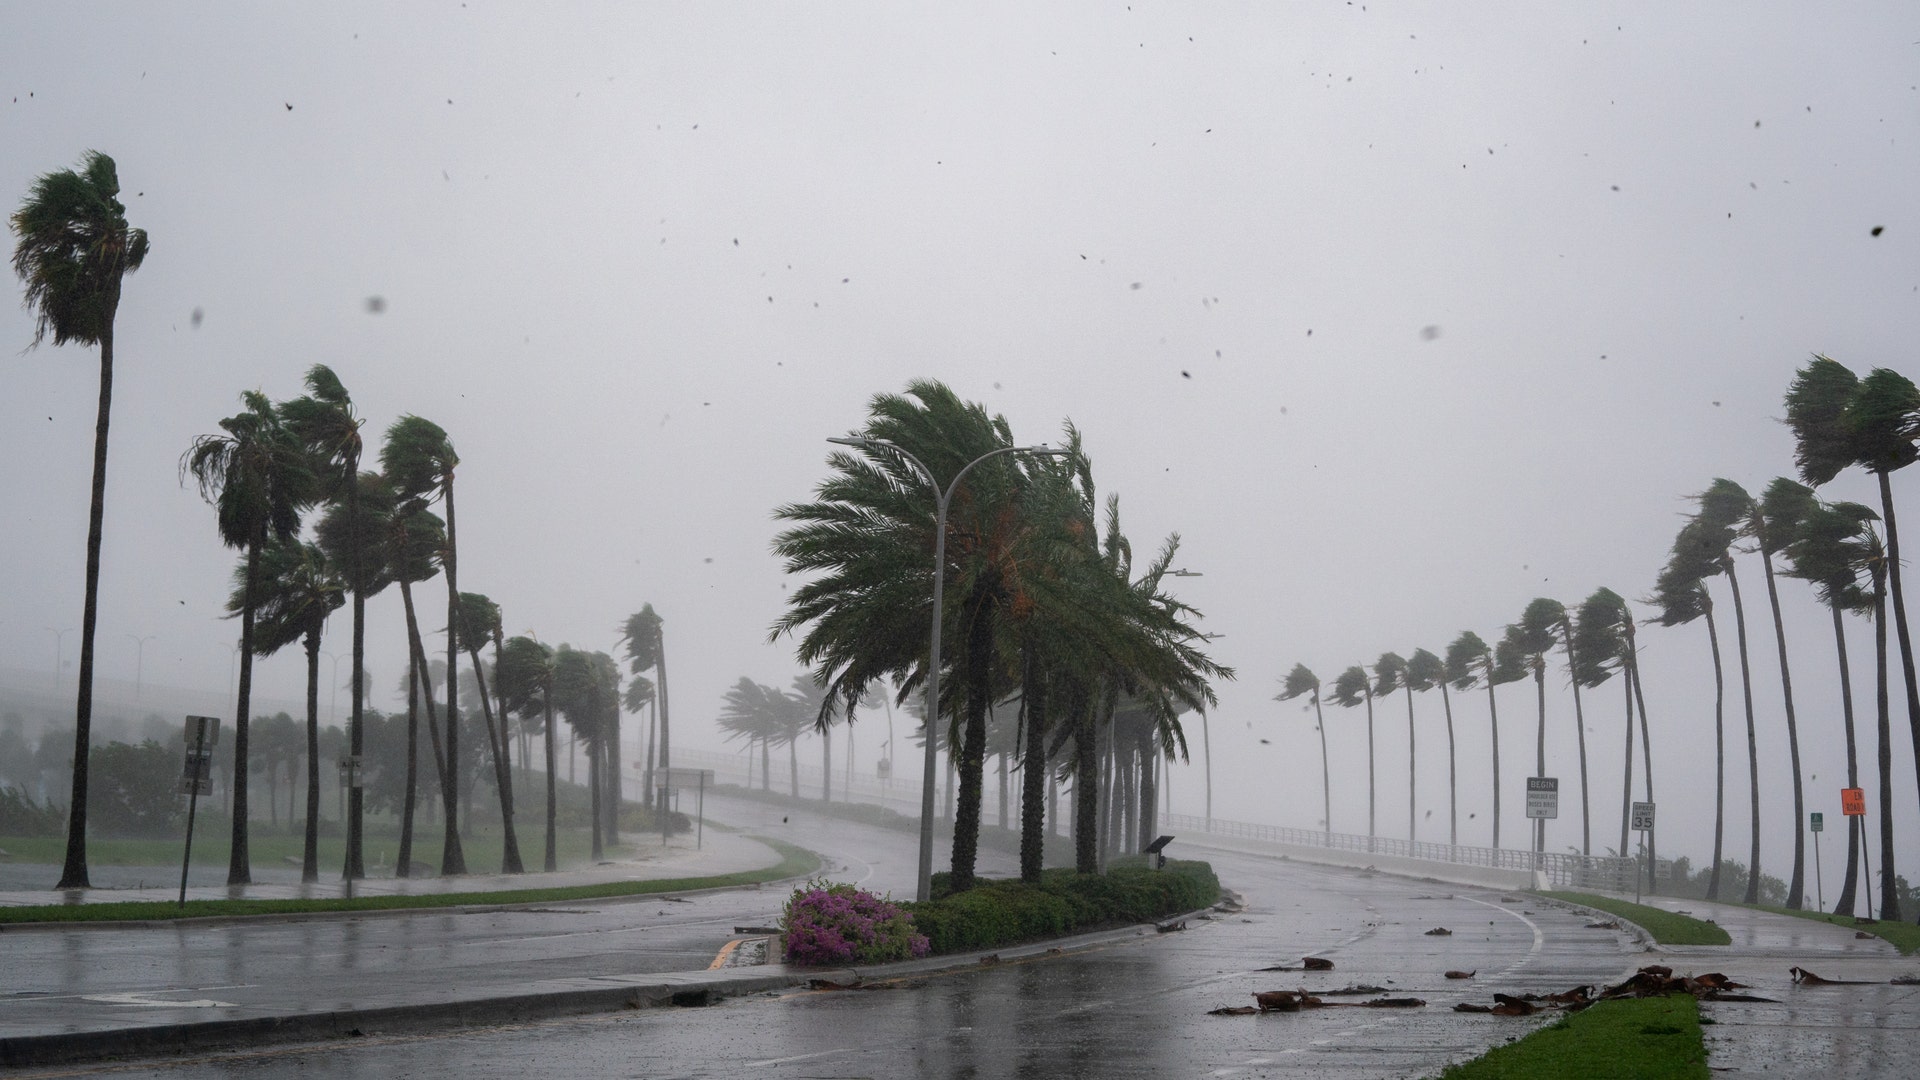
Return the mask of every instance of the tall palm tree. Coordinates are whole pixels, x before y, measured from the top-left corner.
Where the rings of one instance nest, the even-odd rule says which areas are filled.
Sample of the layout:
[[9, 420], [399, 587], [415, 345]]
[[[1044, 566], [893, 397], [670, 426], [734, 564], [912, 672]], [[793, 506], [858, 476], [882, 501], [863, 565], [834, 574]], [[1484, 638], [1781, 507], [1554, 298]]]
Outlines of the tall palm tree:
[[1488, 693], [1492, 758], [1492, 847], [1500, 847], [1501, 793], [1499, 758], [1499, 735], [1495, 686], [1525, 679], [1527, 672], [1524, 661], [1509, 638], [1503, 638], [1498, 649], [1492, 648], [1473, 631], [1463, 631], [1449, 646], [1446, 659], [1447, 677], [1453, 688], [1464, 692], [1483, 684]]
[[768, 747], [781, 736], [782, 724], [781, 711], [787, 706], [779, 690], [743, 677], [723, 694], [723, 706], [716, 721], [727, 741], [744, 740], [750, 751], [756, 744], [762, 749], [762, 789], [768, 789]]
[[232, 838], [228, 884], [249, 884], [248, 813], [249, 720], [255, 611], [260, 590], [259, 556], [270, 539], [291, 540], [299, 533], [301, 509], [314, 499], [317, 484], [307, 454], [264, 394], [252, 390], [242, 395], [243, 411], [219, 422], [224, 434], [199, 436], [181, 458], [181, 476], [193, 475], [204, 499], [215, 506], [222, 543], [245, 553], [237, 702], [235, 715]]
[[1321, 700], [1321, 683], [1317, 676], [1303, 664], [1297, 663], [1284, 679], [1282, 691], [1274, 699], [1278, 701], [1288, 701], [1303, 695], [1308, 695], [1316, 716], [1316, 729], [1320, 735], [1323, 763], [1323, 814], [1322, 825], [1330, 844], [1331, 828], [1330, 795], [1330, 774], [1326, 735]]
[[606, 809], [603, 802], [605, 741], [611, 730], [611, 719], [619, 710], [619, 685], [618, 668], [607, 654], [574, 649], [563, 643], [554, 655], [551, 694], [555, 705], [587, 748], [591, 831], [591, 858], [598, 863], [604, 856], [604, 819]]
[[[255, 655], [266, 657], [297, 641], [303, 644], [307, 661], [307, 713], [305, 753], [307, 793], [302, 862], [302, 882], [318, 881], [317, 845], [320, 793], [319, 770], [319, 665], [321, 637], [330, 614], [345, 604], [345, 584], [318, 545], [289, 540], [273, 541], [261, 552], [254, 618], [253, 647]], [[226, 607], [230, 614], [243, 615], [246, 607], [246, 582], [244, 569], [239, 573]]]
[[[1832, 617], [1838, 659], [1849, 787], [1859, 787], [1855, 723], [1843, 613], [1851, 612], [1873, 618], [1874, 600], [1871, 588], [1861, 583], [1873, 579], [1878, 539], [1871, 523], [1879, 519], [1873, 511], [1857, 503], [1816, 504], [1805, 515], [1792, 543], [1786, 547], [1787, 575], [1810, 582]], [[1844, 883], [1832, 911], [1837, 914], [1854, 914], [1863, 832], [1855, 819], [1848, 818], [1849, 840]]]
[[1577, 608], [1574, 618], [1574, 636], [1578, 661], [1574, 674], [1575, 683], [1589, 689], [1598, 689], [1617, 671], [1621, 673], [1625, 713], [1625, 745], [1623, 753], [1623, 792], [1620, 817], [1619, 856], [1629, 858], [1630, 812], [1634, 766], [1634, 702], [1629, 645], [1632, 622], [1625, 600], [1611, 589], [1601, 587], [1588, 596]]
[[1786, 396], [1787, 422], [1796, 435], [1796, 466], [1803, 480], [1817, 487], [1829, 481], [1849, 465], [1859, 465], [1875, 475], [1879, 491], [1887, 557], [1886, 568], [1903, 673], [1911, 734], [1915, 745], [1916, 765], [1920, 767], [1920, 689], [1904, 600], [1899, 542], [1889, 475], [1920, 458], [1915, 440], [1920, 431], [1920, 388], [1900, 373], [1876, 367], [1863, 380], [1832, 359], [1817, 355], [1796, 376]]
[[[1538, 711], [1536, 742], [1536, 777], [1545, 777], [1545, 677], [1548, 665], [1547, 657], [1557, 642], [1557, 632], [1565, 618], [1564, 607], [1551, 599], [1537, 598], [1527, 606], [1519, 623], [1509, 626], [1506, 639], [1517, 655], [1521, 656], [1535, 680]], [[1534, 828], [1534, 849], [1536, 853], [1544, 852], [1545, 834], [1545, 819], [1537, 819]]]
[[445, 831], [441, 872], [444, 877], [467, 873], [458, 827], [458, 802], [459, 774], [457, 680], [451, 673], [457, 671], [458, 643], [452, 629], [459, 624], [459, 595], [457, 581], [457, 538], [454, 503], [454, 476], [459, 460], [443, 428], [423, 418], [411, 415], [402, 417], [389, 427], [381, 452], [382, 468], [393, 484], [401, 502], [438, 498], [442, 505], [446, 527], [446, 546], [439, 557], [448, 588], [447, 624], [449, 628], [446, 661], [449, 674], [446, 687], [447, 716], [443, 794]]
[[1785, 904], [1790, 909], [1799, 909], [1804, 904], [1805, 836], [1805, 808], [1796, 719], [1785, 636], [1772, 558], [1791, 544], [1817, 501], [1810, 489], [1783, 477], [1773, 480], [1762, 494], [1746, 524], [1746, 531], [1761, 557], [1775, 632], [1788, 736], [1794, 796], [1793, 836], [1794, 840], [1794, 864]]
[[90, 888], [85, 841], [94, 649], [114, 352], [114, 325], [124, 275], [141, 267], [149, 247], [146, 231], [127, 225], [114, 161], [105, 154], [89, 150], [77, 170], [58, 170], [38, 177], [9, 223], [17, 237], [12, 266], [25, 285], [25, 303], [35, 314], [35, 346], [51, 335], [55, 347], [71, 342], [100, 348], [100, 380], [95, 430], [76, 709], [75, 745], [65, 860], [57, 889]]
[[[654, 688], [653, 701], [658, 727], [658, 768], [664, 770], [670, 767], [670, 717], [667, 678], [664, 659], [663, 620], [648, 603], [623, 622], [621, 641], [631, 674], [637, 678], [645, 670], [654, 670]], [[662, 785], [656, 793], [657, 806], [655, 811], [662, 823], [663, 832], [670, 827], [671, 816], [668, 812], [666, 788]]]
[[1748, 735], [1752, 827], [1749, 871], [1744, 903], [1758, 903], [1761, 876], [1760, 855], [1760, 805], [1757, 740], [1743, 604], [1733, 557], [1733, 540], [1755, 512], [1753, 500], [1739, 484], [1718, 477], [1708, 489], [1696, 498], [1700, 506], [1699, 518], [1708, 524], [1710, 534], [1717, 540], [1724, 535], [1728, 544], [1709, 553], [1720, 572], [1726, 575], [1735, 606], [1738, 653], [1741, 664], [1742, 689]]
[[[1449, 780], [1449, 845], [1457, 845], [1457, 765], [1455, 739], [1445, 665], [1438, 655], [1422, 648], [1415, 650], [1408, 660], [1406, 675], [1410, 707], [1412, 692], [1426, 692], [1436, 687], [1441, 690], [1448, 740]], [[1412, 748], [1412, 737], [1410, 724], [1410, 757]]]
[[1883, 548], [1876, 534], [1864, 538], [1865, 563], [1870, 579], [1874, 608], [1876, 671], [1876, 701], [1878, 745], [1877, 760], [1880, 791], [1881, 887], [1881, 919], [1901, 919], [1898, 883], [1894, 862], [1893, 809], [1891, 766], [1891, 745], [1886, 636], [1888, 581], [1895, 564], [1890, 547]]
[[1369, 850], [1372, 850], [1376, 829], [1376, 795], [1374, 749], [1374, 722], [1372, 702], [1372, 687], [1364, 668], [1356, 665], [1344, 670], [1336, 679], [1330, 698], [1333, 703], [1344, 708], [1351, 708], [1364, 702], [1366, 707], [1367, 725], [1369, 780], [1369, 805], [1368, 822]]
[[400, 587], [410, 662], [405, 680], [407, 699], [407, 754], [396, 875], [411, 876], [415, 810], [418, 785], [419, 712], [425, 710], [434, 771], [444, 804], [450, 783], [433, 689], [433, 670], [426, 655], [412, 592], [412, 585], [430, 580], [438, 573], [438, 560], [446, 549], [444, 523], [418, 499], [400, 500], [388, 480], [379, 474], [363, 474], [358, 499], [360, 528], [380, 537], [384, 545], [382, 557], [389, 579]]
[[1372, 691], [1375, 698], [1385, 697], [1397, 690], [1405, 690], [1408, 710], [1409, 754], [1409, 843], [1416, 841], [1416, 776], [1415, 729], [1412, 688], [1409, 682], [1407, 661], [1394, 652], [1381, 654], [1374, 667], [1375, 684]]
[[1725, 743], [1724, 720], [1725, 678], [1711, 596], [1704, 579], [1720, 572], [1722, 556], [1733, 538], [1730, 527], [1695, 516], [1682, 528], [1675, 541], [1670, 559], [1659, 575], [1652, 595], [1646, 602], [1657, 608], [1656, 624], [1668, 627], [1686, 624], [1705, 617], [1715, 684], [1716, 800], [1713, 853], [1706, 898], [1717, 901], [1724, 848], [1725, 802]]
[[460, 647], [468, 653], [482, 709], [503, 823], [503, 873], [516, 874], [524, 872], [515, 829], [511, 777], [503, 712], [497, 726], [487, 689], [486, 676], [479, 654], [480, 648], [489, 643], [498, 643], [502, 635], [500, 607], [483, 594], [469, 592], [460, 595], [458, 635]]
[[504, 641], [496, 663], [496, 685], [502, 698], [503, 706], [528, 721], [537, 719], [542, 725], [546, 784], [544, 870], [551, 873], [557, 869], [556, 842], [556, 758], [553, 687], [554, 651], [529, 636], [517, 636]]
[[[359, 467], [362, 454], [361, 424], [347, 390], [329, 367], [315, 364], [305, 375], [308, 394], [279, 404], [284, 423], [312, 454], [321, 494], [341, 508], [342, 526], [336, 544], [330, 548], [323, 537], [321, 544], [346, 582], [352, 598], [351, 699], [348, 754], [357, 760], [365, 750], [362, 726], [365, 691], [365, 598], [385, 586], [378, 568], [372, 552], [378, 546], [373, 537], [362, 534], [358, 511]], [[348, 791], [346, 879], [364, 877], [363, 840], [364, 809], [361, 789], [355, 786]]]

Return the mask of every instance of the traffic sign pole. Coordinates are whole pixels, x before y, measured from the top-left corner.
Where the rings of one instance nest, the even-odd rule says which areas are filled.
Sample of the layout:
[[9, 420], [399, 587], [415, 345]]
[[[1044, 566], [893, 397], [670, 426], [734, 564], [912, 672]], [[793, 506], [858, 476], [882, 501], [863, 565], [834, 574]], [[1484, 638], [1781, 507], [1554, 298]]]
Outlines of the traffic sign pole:
[[1820, 850], [1820, 837], [1822, 830], [1822, 814], [1815, 811], [1812, 815], [1812, 828], [1815, 851], [1816, 877], [1816, 896], [1817, 910], [1824, 912], [1824, 904], [1822, 874]]
[[197, 803], [202, 787], [211, 785], [211, 742], [217, 741], [218, 719], [210, 717], [190, 716], [186, 718], [186, 734], [191, 745], [187, 753], [181, 785], [189, 796], [189, 807], [178, 901], [179, 906], [184, 908]]

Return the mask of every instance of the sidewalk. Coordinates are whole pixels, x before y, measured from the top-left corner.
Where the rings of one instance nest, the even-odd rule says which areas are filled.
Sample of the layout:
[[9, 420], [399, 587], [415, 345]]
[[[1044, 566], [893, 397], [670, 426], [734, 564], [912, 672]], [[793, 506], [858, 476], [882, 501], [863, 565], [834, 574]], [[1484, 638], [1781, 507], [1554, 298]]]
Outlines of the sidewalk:
[[[451, 877], [365, 877], [353, 883], [354, 897], [489, 892], [558, 888], [614, 882], [709, 877], [758, 870], [778, 865], [782, 856], [770, 847], [741, 834], [708, 827], [697, 846], [694, 835], [675, 835], [664, 845], [656, 834], [637, 834], [629, 841], [631, 853], [598, 864], [554, 872], [532, 872], [520, 874], [476, 873]], [[171, 875], [173, 885], [126, 888], [97, 887], [89, 890], [0, 890], [0, 906], [75, 905], [109, 902], [150, 901], [170, 902], [179, 899], [178, 869], [155, 868], [149, 881]], [[336, 867], [323, 872], [322, 881], [312, 884], [273, 882], [239, 886], [188, 885], [188, 900], [345, 898], [348, 890]], [[48, 866], [44, 875], [34, 875], [16, 864], [14, 876], [58, 880], [58, 867]], [[536, 866], [540, 857], [537, 844], [526, 853]]]

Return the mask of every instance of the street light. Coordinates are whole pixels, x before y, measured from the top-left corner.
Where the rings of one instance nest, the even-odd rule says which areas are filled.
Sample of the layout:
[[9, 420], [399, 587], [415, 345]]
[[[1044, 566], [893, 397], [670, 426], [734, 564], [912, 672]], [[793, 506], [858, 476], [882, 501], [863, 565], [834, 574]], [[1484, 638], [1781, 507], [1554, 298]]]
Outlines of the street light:
[[321, 650], [321, 654], [330, 659], [332, 668], [329, 701], [329, 725], [337, 723], [337, 711], [338, 667], [339, 655], [326, 650]]
[[159, 635], [139, 635], [128, 633], [123, 635], [137, 642], [136, 666], [136, 701], [140, 700], [143, 674], [143, 657], [145, 641], [153, 639]]
[[887, 440], [856, 437], [832, 437], [827, 442], [871, 451], [883, 449], [896, 453], [914, 466], [928, 482], [936, 497], [934, 572], [929, 662], [926, 697], [926, 734], [924, 755], [916, 900], [926, 903], [931, 897], [934, 796], [937, 773], [937, 740], [934, 726], [938, 717], [946, 517], [951, 497], [967, 473], [979, 463], [997, 456], [1018, 453], [1054, 456], [1068, 456], [1072, 451], [1045, 447], [1001, 447], [976, 457], [956, 473], [944, 492], [929, 468], [907, 450]]
[[56, 662], [54, 668], [53, 689], [58, 693], [60, 674], [63, 664], [63, 654], [64, 634], [76, 631], [72, 628], [58, 629], [51, 627], [44, 627], [47, 631], [56, 635]]

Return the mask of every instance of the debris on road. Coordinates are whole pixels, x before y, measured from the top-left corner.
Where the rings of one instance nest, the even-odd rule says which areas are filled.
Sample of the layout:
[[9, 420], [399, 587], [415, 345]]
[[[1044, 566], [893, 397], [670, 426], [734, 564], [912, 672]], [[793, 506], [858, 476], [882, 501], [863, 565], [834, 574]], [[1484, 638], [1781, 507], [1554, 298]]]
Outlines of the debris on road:
[[1318, 957], [1309, 956], [1303, 958], [1303, 967], [1307, 970], [1332, 970], [1334, 966], [1333, 962], [1329, 959]]
[[1451, 936], [1452, 931], [1444, 927], [1436, 927], [1424, 932], [1426, 936]]
[[1187, 928], [1187, 924], [1185, 920], [1175, 922], [1171, 922], [1163, 924], [1156, 924], [1156, 931], [1163, 934], [1173, 932], [1185, 931]]
[[1853, 980], [1829, 979], [1797, 966], [1789, 968], [1794, 984], [1809, 986], [1820, 985], [1872, 985], [1870, 980]]
[[1410, 997], [1390, 998], [1378, 998], [1361, 1002], [1329, 1002], [1303, 991], [1292, 991], [1280, 990], [1253, 993], [1259, 1011], [1295, 1012], [1310, 1008], [1347, 1007], [1362, 1008], [1397, 1008], [1422, 1007], [1426, 1004], [1425, 1000]]
[[1477, 969], [1472, 971], [1449, 970], [1444, 973], [1444, 977], [1448, 979], [1457, 980], [1471, 979], [1475, 977], [1477, 973]]
[[1321, 996], [1362, 996], [1370, 994], [1383, 994], [1388, 993], [1387, 987], [1367, 984], [1356, 984], [1338, 989], [1318, 991]]
[[1618, 930], [1622, 928], [1620, 923], [1616, 921], [1599, 921], [1585, 924], [1584, 928], [1591, 929]]

